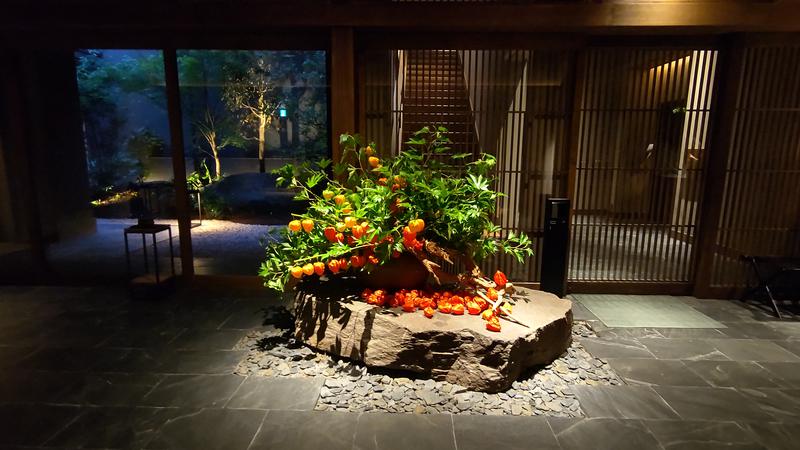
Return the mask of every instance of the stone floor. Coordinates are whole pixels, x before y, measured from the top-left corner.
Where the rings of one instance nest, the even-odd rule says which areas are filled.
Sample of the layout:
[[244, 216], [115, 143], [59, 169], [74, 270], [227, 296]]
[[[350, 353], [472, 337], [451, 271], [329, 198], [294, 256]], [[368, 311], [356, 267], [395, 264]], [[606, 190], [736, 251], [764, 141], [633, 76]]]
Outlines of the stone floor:
[[260, 449], [265, 448], [384, 449], [588, 448], [593, 449], [794, 449], [800, 439], [800, 322], [796, 316], [779, 323], [766, 312], [735, 302], [676, 298], [726, 326], [718, 329], [607, 328], [580, 305], [575, 306], [576, 319], [591, 321], [598, 337], [582, 339], [581, 344], [594, 356], [606, 360], [627, 384], [616, 386], [578, 386], [573, 389], [587, 418], [420, 414], [355, 413], [313, 410], [325, 380], [318, 378], [268, 378], [233, 374], [247, 353], [238, 346], [247, 333], [264, 329], [262, 308], [275, 300], [233, 297], [204, 299], [181, 296], [162, 302], [130, 302], [123, 291], [105, 288], [58, 288], [0, 287], [0, 448]]

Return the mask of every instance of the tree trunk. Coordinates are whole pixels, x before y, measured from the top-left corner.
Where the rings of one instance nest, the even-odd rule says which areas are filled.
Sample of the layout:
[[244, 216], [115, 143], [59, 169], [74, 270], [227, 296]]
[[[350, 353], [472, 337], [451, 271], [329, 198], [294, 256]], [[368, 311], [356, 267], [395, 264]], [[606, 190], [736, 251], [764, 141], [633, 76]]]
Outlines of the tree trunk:
[[258, 133], [258, 147], [259, 169], [260, 174], [265, 172], [265, 145], [267, 122], [267, 118], [264, 114], [259, 116]]
[[221, 163], [219, 155], [219, 150], [216, 142], [212, 142], [211, 147], [212, 155], [214, 159], [215, 169], [215, 179], [219, 179], [221, 175]]

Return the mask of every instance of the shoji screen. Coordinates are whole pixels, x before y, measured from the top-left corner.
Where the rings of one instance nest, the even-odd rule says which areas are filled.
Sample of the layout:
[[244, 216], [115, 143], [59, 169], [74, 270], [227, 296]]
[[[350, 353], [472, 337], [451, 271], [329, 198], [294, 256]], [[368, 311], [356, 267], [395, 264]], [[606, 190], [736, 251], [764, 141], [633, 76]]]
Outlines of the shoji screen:
[[582, 80], [579, 96], [579, 134], [569, 280], [586, 282], [688, 282], [692, 279], [694, 245], [712, 103], [717, 54], [714, 50], [687, 49], [683, 50], [601, 48], [588, 50], [579, 76]]
[[511, 278], [521, 281], [538, 281], [541, 262], [539, 254], [543, 224], [543, 203], [546, 196], [565, 196], [567, 189], [567, 138], [573, 86], [571, 53], [564, 51], [505, 50], [395, 50], [369, 52], [362, 55], [363, 93], [360, 99], [363, 134], [386, 152], [401, 150], [409, 134], [425, 125], [442, 125], [450, 130], [453, 152], [477, 154], [485, 151], [497, 157], [497, 189], [507, 195], [498, 201], [497, 220], [504, 232], [523, 231], [533, 239], [536, 255], [524, 264], [519, 264], [511, 258], [500, 255], [484, 263], [486, 270], [502, 267]]
[[716, 236], [711, 287], [735, 288], [743, 286], [750, 275], [746, 267], [739, 259], [741, 255], [769, 256], [800, 256], [800, 133], [800, 77], [797, 72], [800, 67], [800, 46], [787, 47], [753, 47], [745, 49], [742, 63], [741, 84], [736, 101], [734, 122], [724, 177], [724, 191]]

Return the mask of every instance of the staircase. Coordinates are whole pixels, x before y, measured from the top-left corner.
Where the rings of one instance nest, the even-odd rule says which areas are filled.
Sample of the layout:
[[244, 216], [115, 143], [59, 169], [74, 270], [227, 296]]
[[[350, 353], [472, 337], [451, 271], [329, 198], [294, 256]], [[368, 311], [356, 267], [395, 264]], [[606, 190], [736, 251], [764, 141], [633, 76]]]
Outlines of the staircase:
[[478, 142], [466, 84], [464, 80], [464, 71], [457, 50], [408, 50], [407, 55], [407, 64], [405, 84], [402, 100], [403, 112], [402, 138], [404, 143], [416, 131], [425, 126], [442, 126], [448, 129], [448, 134], [452, 142], [451, 153], [474, 153], [478, 151]]

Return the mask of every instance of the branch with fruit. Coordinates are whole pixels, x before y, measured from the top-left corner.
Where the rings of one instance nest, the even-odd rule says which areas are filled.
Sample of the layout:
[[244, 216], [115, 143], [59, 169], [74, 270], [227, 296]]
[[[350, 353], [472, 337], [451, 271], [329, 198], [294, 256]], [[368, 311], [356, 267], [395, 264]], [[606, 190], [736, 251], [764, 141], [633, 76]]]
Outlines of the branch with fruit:
[[[370, 271], [405, 253], [413, 255], [423, 264], [436, 284], [453, 284], [457, 290], [487, 291], [498, 287], [497, 283], [483, 274], [477, 263], [500, 250], [511, 255], [521, 262], [533, 254], [527, 235], [504, 231], [492, 221], [500, 193], [492, 190], [495, 159], [492, 155], [451, 154], [446, 129], [425, 127], [414, 134], [407, 143], [408, 148], [396, 156], [379, 158], [373, 145], [362, 145], [358, 136], [343, 134], [339, 140], [344, 149], [341, 161], [334, 163], [329, 160], [285, 166], [275, 171], [279, 184], [295, 191], [297, 200], [309, 202], [307, 210], [294, 218], [266, 248], [266, 258], [259, 271], [267, 286], [281, 292], [298, 280], [308, 277]], [[455, 273], [445, 265], [465, 268], [461, 273]]]

